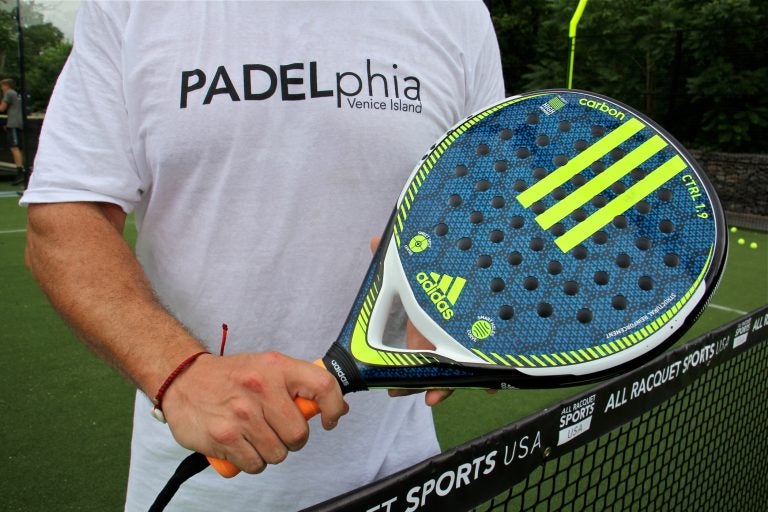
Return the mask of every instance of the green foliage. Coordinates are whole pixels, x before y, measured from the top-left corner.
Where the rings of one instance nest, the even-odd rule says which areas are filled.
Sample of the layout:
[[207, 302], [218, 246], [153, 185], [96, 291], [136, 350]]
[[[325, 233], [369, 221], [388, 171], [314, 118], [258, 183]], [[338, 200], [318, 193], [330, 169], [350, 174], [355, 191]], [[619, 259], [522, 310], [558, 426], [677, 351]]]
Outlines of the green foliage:
[[[28, 112], [43, 112], [47, 106], [54, 84], [71, 50], [71, 44], [65, 40], [63, 33], [51, 23], [43, 22], [42, 8], [33, 2], [22, 2], [22, 12], [25, 73], [28, 103], [27, 108]], [[17, 80], [17, 88], [20, 92], [20, 74], [18, 44], [18, 31], [15, 13], [15, 2], [5, 1], [0, 2], [0, 77], [4, 78], [8, 77]]]
[[[768, 75], [768, 16], [757, 0], [646, 0], [590, 0], [578, 29], [575, 54], [574, 87], [602, 93], [620, 100], [650, 115], [689, 146], [725, 151], [768, 152], [768, 96], [761, 94]], [[568, 30], [569, 22], [577, 4], [577, 0], [548, 0], [526, 8], [522, 1], [488, 1], [499, 36], [508, 92], [565, 86], [569, 47]], [[524, 31], [519, 28], [536, 24], [537, 28]], [[512, 32], [516, 36], [510, 42], [504, 41]], [[518, 38], [533, 38], [521, 43]]]

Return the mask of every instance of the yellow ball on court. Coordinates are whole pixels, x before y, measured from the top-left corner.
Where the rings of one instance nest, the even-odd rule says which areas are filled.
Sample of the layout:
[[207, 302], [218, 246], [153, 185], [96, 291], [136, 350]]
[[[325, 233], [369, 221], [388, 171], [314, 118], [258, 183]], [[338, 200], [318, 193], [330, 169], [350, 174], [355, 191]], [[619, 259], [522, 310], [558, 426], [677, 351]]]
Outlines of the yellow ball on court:
[[746, 239], [740, 238], [737, 241], [737, 243], [740, 245], [744, 245], [746, 243], [745, 240]]
[[758, 244], [755, 242], [751, 242], [749, 246], [752, 249], [756, 249], [758, 248]]
[[730, 232], [735, 233], [739, 230], [738, 229], [736, 226], [732, 226], [730, 229]]

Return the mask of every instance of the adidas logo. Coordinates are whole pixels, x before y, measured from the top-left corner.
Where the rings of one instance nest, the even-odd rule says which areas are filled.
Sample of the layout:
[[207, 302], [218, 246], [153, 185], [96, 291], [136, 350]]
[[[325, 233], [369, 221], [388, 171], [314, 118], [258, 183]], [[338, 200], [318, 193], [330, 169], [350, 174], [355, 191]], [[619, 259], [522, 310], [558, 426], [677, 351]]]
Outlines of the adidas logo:
[[457, 301], [466, 283], [465, 279], [461, 277], [452, 277], [445, 274], [429, 273], [421, 272], [416, 275], [416, 279], [427, 294], [432, 302], [445, 320], [450, 320], [453, 316], [453, 312], [451, 308]]

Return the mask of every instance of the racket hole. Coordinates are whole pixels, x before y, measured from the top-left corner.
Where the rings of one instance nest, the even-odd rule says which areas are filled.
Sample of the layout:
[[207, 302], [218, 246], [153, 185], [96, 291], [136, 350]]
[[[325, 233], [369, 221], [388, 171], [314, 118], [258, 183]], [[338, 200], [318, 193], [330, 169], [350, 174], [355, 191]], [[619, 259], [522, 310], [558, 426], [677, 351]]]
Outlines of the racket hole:
[[590, 168], [595, 174], [599, 174], [605, 170], [605, 164], [604, 164], [600, 161], [594, 161], [590, 167]]
[[661, 221], [659, 225], [659, 229], [662, 233], [667, 234], [671, 234], [674, 230], [674, 225], [670, 220], [666, 220], [666, 219]]
[[493, 198], [492, 197], [491, 203], [492, 207], [499, 209], [499, 208], [503, 208], [505, 205], [505, 201], [503, 197], [501, 196], [497, 196]]
[[514, 315], [514, 311], [512, 307], [508, 305], [504, 305], [499, 308], [498, 315], [500, 319], [504, 320], [508, 320], [512, 319]]
[[507, 170], [508, 168], [508, 162], [505, 160], [499, 160], [494, 163], [494, 169], [499, 172], [503, 172]]
[[529, 149], [526, 147], [521, 147], [517, 149], [516, 154], [517, 158], [520, 159], [524, 159], [529, 157], [531, 153]]
[[482, 222], [484, 218], [483, 213], [478, 211], [473, 211], [469, 216], [469, 221], [473, 224], [478, 224]]
[[481, 156], [489, 155], [490, 151], [490, 150], [487, 144], [482, 143], [477, 146], [476, 153]]
[[546, 207], [543, 202], [539, 201], [538, 201], [534, 203], [533, 203], [530, 208], [532, 212], [538, 215], [539, 214], [543, 213], [546, 209]]
[[585, 324], [591, 322], [593, 318], [593, 312], [587, 308], [582, 308], [577, 312], [576, 317], [580, 323]]
[[598, 231], [591, 236], [592, 240], [595, 244], [602, 245], [608, 242], [608, 236], [606, 232], [604, 231]]
[[539, 303], [537, 307], [537, 312], [540, 317], [545, 318], [550, 317], [553, 313], [553, 306], [548, 303]]
[[641, 276], [638, 281], [638, 285], [640, 289], [645, 291], [649, 291], [653, 289], [653, 281], [651, 277], [646, 275], [647, 276]]
[[645, 177], [645, 172], [640, 168], [634, 168], [630, 173], [631, 178], [636, 181], [639, 181]]
[[669, 189], [665, 188], [663, 188], [659, 190], [658, 195], [659, 199], [663, 201], [667, 202], [671, 200], [673, 196], [673, 191]]
[[463, 201], [461, 197], [457, 194], [452, 194], [448, 199], [448, 204], [451, 206], [455, 207], [459, 207], [462, 203]]
[[613, 183], [610, 188], [614, 193], [619, 194], [623, 193], [626, 189], [627, 188], [625, 184], [620, 181], [616, 181], [618, 182]]
[[538, 288], [539, 282], [537, 278], [532, 276], [529, 276], [524, 280], [523, 285], [526, 290], [531, 291], [532, 291]]
[[603, 136], [605, 133], [605, 127], [599, 125], [595, 125], [593, 126], [592, 126], [590, 131], [592, 136], [599, 137]]
[[525, 222], [523, 217], [521, 216], [513, 216], [510, 221], [510, 226], [515, 229], [519, 229], [523, 227]]
[[533, 170], [532, 174], [534, 179], [539, 180], [540, 180], [547, 176], [548, 173], [544, 167], [535, 167]]
[[573, 250], [573, 256], [578, 260], [584, 260], [588, 255], [588, 250], [582, 245], [577, 245]]
[[477, 267], [482, 268], [489, 268], [492, 264], [492, 257], [489, 255], [485, 255], [485, 254], [479, 256], [476, 262]]
[[621, 253], [616, 257], [615, 261], [616, 265], [621, 268], [627, 268], [629, 267], [631, 263], [631, 259], [629, 255], [625, 253]]
[[565, 294], [569, 296], [573, 296], [577, 294], [579, 290], [579, 284], [575, 281], [567, 281], [563, 283], [563, 290]]
[[651, 204], [647, 201], [643, 200], [638, 202], [635, 206], [635, 208], [639, 213], [644, 214], [648, 214], [651, 210], [652, 209]]
[[626, 298], [622, 295], [615, 295], [611, 300], [611, 304], [614, 309], [619, 310], [623, 310], [627, 308], [628, 302]]
[[601, 208], [605, 206], [607, 202], [606, 198], [602, 195], [596, 195], [591, 201], [593, 206], [597, 208]]
[[514, 190], [518, 192], [522, 192], [526, 190], [527, 188], [527, 184], [522, 180], [516, 180], [513, 184], [513, 186]]
[[544, 240], [541, 238], [536, 237], [531, 239], [529, 246], [530, 249], [536, 252], [543, 250], [544, 246]]
[[550, 231], [553, 235], [557, 237], [562, 236], [565, 232], [566, 230], [564, 224], [560, 223], [556, 223], [551, 227]]
[[614, 148], [614, 149], [610, 151], [610, 156], [613, 161], [617, 161], [624, 157], [627, 153], [628, 152], [621, 148]]
[[532, 113], [527, 115], [526, 122], [528, 124], [538, 124], [539, 122], [539, 117], [536, 113]]
[[499, 292], [503, 291], [505, 287], [505, 283], [503, 279], [497, 277], [493, 279], [492, 279], [490, 284], [490, 288], [492, 292]]
[[609, 275], [607, 272], [603, 271], [596, 271], [593, 277], [595, 283], [602, 286], [608, 284], [609, 280]]
[[536, 138], [535, 142], [537, 146], [544, 147], [548, 145], [549, 145], [550, 141], [549, 137], [545, 134], [541, 134]]
[[646, 251], [650, 249], [652, 244], [650, 239], [646, 237], [639, 237], [635, 240], [635, 244], [638, 249], [642, 251]]
[[447, 234], [449, 229], [447, 224], [443, 223], [438, 223], [434, 228], [434, 233], [439, 236], [443, 236]]
[[521, 253], [517, 251], [513, 251], [507, 256], [507, 260], [510, 265], [516, 266], [522, 263], [523, 262], [523, 258]]
[[458, 177], [463, 177], [467, 175], [468, 173], [468, 167], [465, 165], [457, 165], [455, 168], [455, 175]]
[[567, 120], [563, 120], [558, 123], [558, 130], [562, 132], [566, 132], [570, 131], [571, 127], [571, 123]]
[[504, 235], [503, 231], [499, 230], [494, 230], [490, 232], [489, 236], [489, 240], [494, 243], [499, 243], [503, 241], [504, 239]]
[[510, 129], [502, 129], [499, 133], [499, 137], [503, 140], [507, 140], [511, 139], [513, 135], [513, 131]]
[[574, 221], [578, 222], [582, 222], [586, 219], [588, 215], [586, 211], [582, 208], [578, 208], [572, 212], [571, 217]]
[[614, 226], [620, 229], [626, 228], [628, 224], [628, 222], [627, 218], [623, 215], [619, 215], [615, 217], [614, 216], [613, 222]]
[[564, 188], [562, 187], [557, 187], [552, 191], [551, 196], [556, 200], [561, 200], [565, 198], [567, 194]]
[[560, 262], [556, 260], [551, 260], [547, 265], [547, 272], [552, 275], [557, 275], [561, 273], [563, 269], [563, 267], [561, 263]]
[[563, 154], [559, 154], [554, 157], [552, 161], [555, 166], [560, 167], [564, 166], [568, 161], [568, 157], [567, 156]]
[[490, 187], [490, 182], [486, 180], [481, 180], [477, 182], [476, 181], [475, 187], [476, 191], [482, 192], [487, 191]]
[[465, 237], [461, 237], [457, 242], [457, 246], [460, 250], [464, 251], [469, 250], [472, 246], [472, 242], [471, 238]]
[[575, 141], [574, 146], [575, 149], [580, 152], [586, 149], [589, 145], [587, 141], [582, 139], [578, 139], [580, 140]]
[[578, 174], [572, 177], [570, 181], [574, 186], [575, 187], [580, 187], [586, 183], [586, 178], [580, 174]]
[[673, 253], [668, 253], [663, 258], [665, 265], [672, 268], [676, 267], [679, 263], [680, 259], [678, 255]]

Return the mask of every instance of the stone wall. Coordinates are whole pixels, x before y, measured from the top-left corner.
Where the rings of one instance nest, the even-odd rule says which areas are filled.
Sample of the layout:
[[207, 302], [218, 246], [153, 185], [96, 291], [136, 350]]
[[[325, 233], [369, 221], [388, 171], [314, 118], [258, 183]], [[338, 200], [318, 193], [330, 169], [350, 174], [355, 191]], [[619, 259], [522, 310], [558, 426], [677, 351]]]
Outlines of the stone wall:
[[713, 184], [724, 208], [727, 212], [731, 212], [768, 217], [768, 155], [720, 153], [699, 151], [691, 151], [692, 155], [698, 161]]

